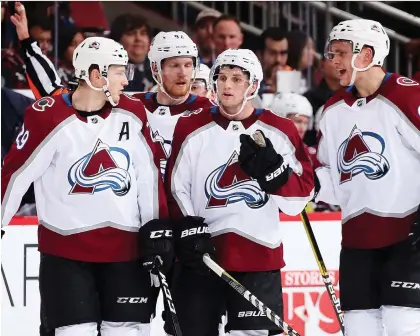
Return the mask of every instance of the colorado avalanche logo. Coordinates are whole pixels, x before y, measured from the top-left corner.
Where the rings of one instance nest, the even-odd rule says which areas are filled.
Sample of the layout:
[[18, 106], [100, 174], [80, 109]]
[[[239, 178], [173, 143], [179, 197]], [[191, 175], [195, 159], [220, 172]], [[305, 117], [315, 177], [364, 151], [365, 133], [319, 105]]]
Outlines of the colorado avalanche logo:
[[130, 158], [128, 154], [124, 149], [116, 147], [110, 147], [99, 139], [96, 144], [93, 150], [73, 164], [68, 173], [68, 180], [71, 186], [70, 195], [77, 194], [92, 194], [110, 189], [118, 196], [123, 196], [129, 192], [131, 185], [131, 179], [128, 170], [130, 163]]
[[242, 170], [239, 165], [238, 158], [238, 153], [234, 151], [227, 163], [222, 165], [209, 174], [205, 183], [205, 193], [208, 200], [206, 208], [208, 209], [212, 208], [225, 207], [230, 204], [244, 201], [249, 208], [259, 208], [265, 205], [268, 200], [268, 196], [261, 189], [256, 181], [250, 179]]
[[385, 142], [381, 136], [372, 132], [363, 132], [355, 125], [349, 136], [340, 146], [338, 150], [338, 169], [340, 173], [340, 184], [344, 183], [351, 180], [355, 176], [362, 173], [368, 178], [372, 180], [379, 179], [386, 175], [390, 168], [390, 165], [388, 161], [383, 155], [385, 148]]

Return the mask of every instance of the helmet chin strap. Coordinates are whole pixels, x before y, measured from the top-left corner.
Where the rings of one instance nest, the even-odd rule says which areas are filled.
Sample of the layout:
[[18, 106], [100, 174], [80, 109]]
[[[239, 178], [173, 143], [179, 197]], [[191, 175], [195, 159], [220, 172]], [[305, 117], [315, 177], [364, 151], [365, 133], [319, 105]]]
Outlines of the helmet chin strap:
[[107, 77], [105, 76], [103, 76], [101, 77], [105, 79], [106, 84], [101, 88], [94, 87], [90, 81], [88, 77], [84, 79], [86, 83], [87, 83], [89, 87], [96, 91], [103, 91], [107, 99], [113, 107], [119, 105], [115, 102], [114, 101], [110, 92], [109, 91], [109, 81]]
[[348, 86], [353, 86], [356, 78], [357, 72], [362, 72], [366, 71], [375, 65], [374, 64], [373, 59], [372, 61], [369, 65], [364, 68], [359, 68], [355, 66], [355, 61], [358, 55], [359, 54], [355, 54], [352, 56], [351, 65], [353, 70], [351, 80]]
[[238, 111], [239, 112], [237, 112], [233, 114], [228, 113], [224, 110], [222, 106], [219, 98], [217, 93], [218, 91], [218, 89], [217, 80], [215, 84], [216, 86], [216, 105], [219, 106], [220, 109], [223, 114], [229, 117], [234, 117], [240, 114], [243, 110], [245, 106], [248, 101], [254, 98], [254, 95], [247, 97], [247, 95], [249, 91], [252, 87], [252, 86], [251, 82], [244, 94], [243, 98], [242, 103]]

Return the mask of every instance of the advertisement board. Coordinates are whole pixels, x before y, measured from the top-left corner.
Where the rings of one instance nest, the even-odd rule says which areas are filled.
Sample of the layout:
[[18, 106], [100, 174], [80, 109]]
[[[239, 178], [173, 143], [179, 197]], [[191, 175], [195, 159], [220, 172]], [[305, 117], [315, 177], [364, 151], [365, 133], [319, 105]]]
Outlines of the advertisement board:
[[[282, 278], [285, 320], [303, 336], [324, 336], [341, 335], [340, 328], [320, 274], [307, 237], [299, 217], [282, 217], [279, 224], [282, 228], [286, 266], [282, 271]], [[39, 306], [40, 302], [38, 284], [39, 254], [37, 250], [37, 217], [15, 217], [6, 229], [6, 234], [2, 240], [2, 251], [1, 328], [2, 335], [8, 336], [37, 335], [39, 324]], [[340, 213], [315, 213], [309, 215], [314, 233], [326, 265], [337, 292], [339, 294], [338, 286], [339, 282], [338, 274], [339, 256], [341, 237]], [[152, 325], [152, 336], [164, 336], [159, 312]], [[163, 305], [160, 300], [159, 304], [160, 310]]]

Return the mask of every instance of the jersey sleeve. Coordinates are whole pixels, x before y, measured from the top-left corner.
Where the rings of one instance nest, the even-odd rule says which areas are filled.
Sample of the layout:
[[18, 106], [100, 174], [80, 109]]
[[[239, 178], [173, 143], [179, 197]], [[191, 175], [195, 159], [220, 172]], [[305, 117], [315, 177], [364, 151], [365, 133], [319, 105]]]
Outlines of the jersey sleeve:
[[35, 110], [32, 105], [26, 109], [25, 113], [24, 122], [15, 142], [6, 156], [3, 165], [1, 173], [2, 216], [2, 225], [8, 225], [11, 219], [17, 211], [21, 203], [22, 198], [28, 189], [31, 183], [39, 179], [51, 163], [56, 150], [56, 142], [54, 139], [60, 128], [54, 126], [54, 123], [47, 111], [40, 112]]
[[410, 93], [406, 95], [403, 101], [399, 107], [395, 106], [394, 110], [399, 114], [399, 121], [397, 124], [398, 131], [405, 141], [410, 146], [420, 155], [420, 86], [418, 85], [410, 88]]
[[191, 198], [192, 172], [192, 166], [190, 150], [188, 139], [188, 132], [185, 131], [184, 125], [188, 118], [180, 118], [175, 128], [172, 144], [171, 154], [167, 163], [167, 167], [165, 177], [165, 186], [168, 202], [168, 206], [170, 217], [175, 220], [189, 215], [194, 216], [194, 209]]
[[326, 203], [337, 205], [338, 203], [333, 182], [332, 173], [330, 165], [329, 155], [328, 150], [328, 140], [325, 134], [329, 134], [325, 130], [325, 114], [321, 120], [319, 125], [318, 138], [317, 160], [314, 164], [314, 169], [320, 184], [320, 189], [316, 197], [315, 201], [318, 202], [322, 201]]
[[[149, 167], [146, 168], [147, 163], [139, 160], [135, 166], [136, 172], [136, 178], [138, 186], [138, 194], [137, 199], [143, 224], [153, 219], [162, 218], [168, 218], [168, 210], [165, 192], [160, 172], [155, 160], [157, 150], [155, 143], [151, 140], [150, 131], [147, 121], [146, 114], [143, 104], [139, 102], [138, 110], [136, 114], [141, 116], [142, 126], [140, 134], [140, 139], [144, 144], [148, 153], [149, 159]], [[146, 170], [149, 172], [145, 174]]]
[[61, 94], [63, 88], [61, 80], [56, 71], [53, 64], [42, 52], [36, 41], [31, 38], [21, 41], [22, 50], [21, 53], [25, 63], [27, 76], [30, 87], [36, 99], [47, 96], [51, 96], [56, 94]]
[[[291, 127], [290, 130], [289, 136], [283, 139], [285, 143], [286, 152], [283, 156], [284, 162], [287, 162], [293, 170], [293, 172], [286, 184], [279, 188], [276, 193], [272, 194], [273, 197], [281, 211], [289, 215], [297, 215], [303, 210], [308, 202], [313, 198], [314, 192], [314, 178], [312, 165], [306, 148], [295, 127]], [[276, 148], [277, 151], [284, 153], [284, 149]]]

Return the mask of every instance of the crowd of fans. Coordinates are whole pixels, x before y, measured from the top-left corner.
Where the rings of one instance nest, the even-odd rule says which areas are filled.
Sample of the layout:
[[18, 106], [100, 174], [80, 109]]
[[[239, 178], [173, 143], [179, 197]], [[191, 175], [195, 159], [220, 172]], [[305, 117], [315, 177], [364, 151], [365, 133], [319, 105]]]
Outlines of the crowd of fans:
[[[32, 101], [13, 91], [13, 89], [33, 89], [30, 78], [26, 74], [25, 59], [28, 48], [24, 45], [36, 41], [42, 53], [48, 57], [55, 65], [62, 85], [68, 86], [73, 85], [73, 72], [72, 59], [74, 48], [93, 32], [83, 31], [76, 26], [71, 16], [70, 10], [66, 6], [59, 12], [58, 31], [54, 31], [54, 15], [53, 6], [42, 7], [42, 12], [36, 11], [26, 19], [11, 13], [6, 3], [2, 2], [2, 69], [1, 73], [2, 89], [2, 159], [10, 147], [16, 134], [22, 123], [24, 108]], [[304, 141], [313, 150], [316, 146], [317, 125], [322, 107], [340, 86], [333, 64], [318, 55], [314, 48], [314, 40], [302, 31], [287, 31], [280, 27], [269, 27], [263, 31], [254, 49], [262, 64], [264, 75], [259, 94], [254, 103], [256, 107], [274, 108], [277, 95], [281, 95], [284, 90], [298, 93], [306, 97], [312, 107], [311, 116], [305, 119]], [[111, 24], [111, 29], [107, 36], [121, 43], [128, 52], [129, 62], [134, 71], [133, 79], [126, 88], [126, 91], [148, 91], [154, 89], [154, 82], [147, 55], [154, 33], [145, 18], [134, 14], [124, 14], [117, 17]], [[201, 64], [211, 67], [218, 55], [229, 48], [240, 48], [245, 40], [239, 21], [234, 17], [221, 14], [213, 9], [201, 11], [196, 18], [192, 37], [198, 46]], [[406, 49], [413, 54], [420, 53], [420, 42], [415, 40]], [[320, 206], [317, 210], [337, 210], [332, 207]], [[57, 51], [53, 46], [53, 40], [58, 40]], [[202, 74], [208, 74], [208, 68], [203, 67]], [[297, 81], [290, 80], [297, 77]]]

